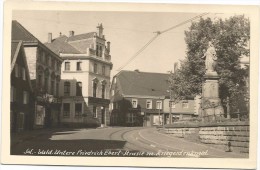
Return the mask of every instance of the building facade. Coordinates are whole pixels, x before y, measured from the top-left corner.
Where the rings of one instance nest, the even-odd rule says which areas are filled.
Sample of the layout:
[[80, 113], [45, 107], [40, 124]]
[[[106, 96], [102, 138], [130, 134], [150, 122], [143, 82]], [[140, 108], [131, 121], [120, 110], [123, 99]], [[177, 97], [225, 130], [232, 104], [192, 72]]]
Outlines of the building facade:
[[61, 121], [63, 125], [72, 126], [105, 126], [110, 124], [109, 113], [109, 108], [110, 98], [109, 94], [110, 84], [110, 74], [112, 67], [110, 52], [110, 42], [106, 42], [105, 36], [103, 34], [103, 27], [101, 23], [97, 28], [98, 31], [76, 35], [73, 30], [69, 32], [69, 36], [61, 35], [55, 39], [52, 39], [52, 35], [50, 32], [48, 40], [46, 44], [52, 51], [60, 56], [63, 60], [61, 68], [61, 73], [60, 96], [62, 96]]
[[188, 120], [191, 118], [198, 117], [199, 113], [198, 114], [199, 109], [197, 105], [199, 105], [196, 100], [193, 99], [195, 98], [187, 98], [187, 100], [182, 100], [174, 104], [174, 103], [171, 104], [170, 100], [168, 97], [164, 100], [164, 104], [163, 111], [165, 115], [165, 123], [168, 124], [170, 120], [169, 121], [169, 116], [170, 110], [171, 108], [172, 117], [172, 121], [174, 122], [176, 121], [188, 119]]
[[12, 21], [12, 41], [21, 40], [23, 43], [25, 53], [28, 64], [30, 80], [32, 85], [33, 93], [35, 101], [32, 105], [35, 111], [34, 114], [34, 127], [50, 127], [58, 125], [59, 123], [60, 105], [58, 97], [60, 78], [61, 71], [60, 73], [62, 59], [43, 44], [33, 35], [27, 30], [17, 21]]
[[34, 116], [34, 110], [31, 106], [33, 103], [34, 97], [33, 99], [32, 89], [27, 62], [24, 50], [22, 43], [22, 41], [12, 41], [11, 46], [11, 81], [10, 108], [10, 116], [11, 118], [10, 123], [11, 127], [11, 132], [17, 132], [25, 130], [29, 130], [33, 128]]
[[[141, 72], [138, 70], [133, 71], [122, 71], [113, 77], [111, 88], [111, 125], [128, 126], [156, 126], [165, 124], [169, 123], [170, 103], [169, 95], [168, 91], [169, 87], [168, 81], [169, 77], [169, 74], [155, 73]], [[194, 100], [184, 100], [172, 106], [171, 114], [172, 113], [173, 120], [183, 119], [187, 117], [191, 117], [194, 116]]]

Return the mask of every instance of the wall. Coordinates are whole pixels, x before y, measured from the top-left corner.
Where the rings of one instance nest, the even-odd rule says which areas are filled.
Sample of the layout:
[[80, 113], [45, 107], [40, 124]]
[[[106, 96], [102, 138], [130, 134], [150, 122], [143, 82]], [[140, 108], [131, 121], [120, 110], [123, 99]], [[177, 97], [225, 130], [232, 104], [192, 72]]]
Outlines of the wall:
[[30, 78], [32, 80], [36, 79], [36, 65], [37, 55], [36, 57], [37, 53], [37, 47], [25, 47], [24, 49], [25, 51], [27, 62], [29, 70]]
[[[194, 100], [186, 100], [188, 103], [188, 108], [183, 108], [182, 105], [182, 101], [178, 102], [180, 103], [175, 104], [175, 108], [172, 108], [172, 113], [181, 113], [188, 114], [186, 113], [190, 114], [194, 114], [194, 109], [195, 105], [194, 104]], [[170, 107], [169, 109], [169, 105], [170, 99], [165, 99], [164, 101], [164, 105], [163, 110], [165, 113], [169, 113]]]
[[189, 125], [188, 124], [184, 125], [180, 125], [175, 127], [166, 127], [162, 130], [163, 132], [172, 136], [183, 138], [191, 139], [193, 141], [197, 141], [217, 148], [223, 150], [228, 151], [230, 148], [230, 151], [234, 152], [243, 153], [249, 153], [249, 137], [250, 127], [248, 123], [249, 122], [224, 122], [226, 123], [210, 124], [206, 124], [195, 125], [188, 127]]
[[200, 127], [199, 133], [200, 141], [203, 143], [212, 145], [218, 147], [218, 148], [226, 150], [227, 148], [228, 143], [230, 143], [231, 147], [231, 151], [238, 152], [248, 153], [249, 151], [249, 126], [247, 125], [236, 125], [234, 126], [229, 126], [209, 127]]

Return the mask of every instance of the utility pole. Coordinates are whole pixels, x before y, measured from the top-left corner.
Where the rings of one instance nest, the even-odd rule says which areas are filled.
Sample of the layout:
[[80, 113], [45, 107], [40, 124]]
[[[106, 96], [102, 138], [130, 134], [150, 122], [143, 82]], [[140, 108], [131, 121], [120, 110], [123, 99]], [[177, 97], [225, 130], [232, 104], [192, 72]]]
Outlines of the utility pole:
[[170, 103], [169, 116], [169, 124], [172, 124], [172, 91], [170, 87]]

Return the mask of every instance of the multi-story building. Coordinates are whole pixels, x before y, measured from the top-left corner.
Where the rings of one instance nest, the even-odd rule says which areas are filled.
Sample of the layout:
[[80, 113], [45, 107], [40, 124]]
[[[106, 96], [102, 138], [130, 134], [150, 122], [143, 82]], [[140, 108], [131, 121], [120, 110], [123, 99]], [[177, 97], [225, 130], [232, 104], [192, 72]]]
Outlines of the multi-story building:
[[[169, 74], [157, 73], [141, 72], [137, 70], [133, 71], [122, 71], [113, 77], [111, 88], [111, 125], [130, 126], [148, 126], [161, 125], [169, 122], [169, 112], [170, 114], [169, 105], [170, 101], [168, 92], [169, 86], [168, 82]], [[177, 119], [178, 118], [186, 117], [186, 115], [194, 115], [194, 105], [192, 100], [185, 100], [180, 102], [173, 106], [172, 113], [173, 118]]]
[[30, 78], [33, 90], [35, 101], [32, 105], [35, 111], [35, 119], [34, 123], [35, 127], [48, 127], [56, 125], [59, 121], [60, 105], [58, 101], [58, 96], [60, 77], [60, 72], [62, 60], [61, 58], [42, 43], [19, 23], [16, 21], [12, 21], [12, 40], [21, 40], [23, 43], [24, 49], [28, 64]]
[[69, 32], [69, 36], [61, 35], [53, 40], [50, 32], [48, 40], [46, 44], [51, 50], [63, 59], [61, 75], [60, 94], [62, 97], [61, 122], [65, 125], [82, 126], [96, 126], [103, 125], [101, 126], [109, 125], [109, 107], [110, 99], [109, 95], [110, 83], [110, 74], [112, 67], [110, 52], [110, 42], [106, 42], [105, 36], [103, 34], [103, 27], [101, 23], [97, 28], [97, 32], [92, 32], [76, 35], [73, 30]]
[[11, 46], [11, 88], [10, 105], [11, 119], [10, 123], [11, 127], [11, 131], [14, 132], [25, 130], [28, 130], [33, 128], [34, 116], [33, 114], [34, 110], [31, 106], [33, 103], [32, 88], [29, 74], [27, 62], [24, 50], [22, 43], [22, 41], [12, 41]]
[[186, 100], [182, 100], [176, 103], [171, 103], [169, 97], [166, 97], [165, 101], [164, 99], [164, 104], [163, 111], [165, 115], [165, 122], [167, 125], [170, 121], [169, 118], [170, 108], [171, 110], [172, 116], [172, 120], [173, 122], [181, 120], [189, 119], [194, 117], [198, 117], [198, 110], [196, 102], [193, 97], [187, 98]]

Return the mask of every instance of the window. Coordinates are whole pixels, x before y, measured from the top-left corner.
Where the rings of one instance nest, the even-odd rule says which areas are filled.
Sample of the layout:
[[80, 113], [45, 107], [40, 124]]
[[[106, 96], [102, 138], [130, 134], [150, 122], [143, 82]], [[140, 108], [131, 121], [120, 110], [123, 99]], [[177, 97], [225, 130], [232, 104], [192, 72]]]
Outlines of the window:
[[46, 56], [46, 65], [49, 66], [49, 56]]
[[41, 87], [42, 87], [42, 75], [40, 73], [38, 76], [38, 86]]
[[152, 109], [152, 100], [147, 100], [146, 103], [146, 108], [148, 109]]
[[75, 103], [75, 116], [81, 116], [82, 114], [82, 103]]
[[26, 80], [26, 75], [25, 68], [22, 67], [22, 79], [25, 80]]
[[23, 104], [28, 104], [29, 102], [29, 93], [27, 91], [23, 91]]
[[56, 83], [56, 96], [59, 96], [59, 83]]
[[102, 57], [102, 46], [100, 46], [99, 56]]
[[76, 87], [76, 96], [82, 96], [82, 82], [77, 82]]
[[53, 79], [51, 82], [51, 94], [54, 95], [54, 86], [55, 84]]
[[138, 102], [138, 100], [136, 99], [132, 99], [132, 106], [133, 108], [137, 108]]
[[70, 62], [65, 62], [65, 71], [70, 71]]
[[105, 84], [102, 84], [102, 97], [104, 100], [105, 96]]
[[100, 46], [96, 45], [96, 56], [99, 56], [99, 47]]
[[44, 63], [45, 63], [45, 53], [43, 51], [41, 54], [41, 62]]
[[64, 96], [70, 96], [70, 82], [65, 82], [64, 85]]
[[175, 109], [176, 106], [174, 102], [173, 101], [169, 101], [169, 107], [173, 109]]
[[56, 70], [59, 71], [60, 69], [60, 65], [57, 61], [56, 68]]
[[94, 71], [93, 69], [94, 73], [97, 73], [97, 65], [98, 64], [94, 63]]
[[59, 63], [55, 60], [54, 59], [55, 62], [54, 69], [57, 70], [58, 64]]
[[134, 123], [136, 120], [136, 114], [132, 113], [127, 113], [127, 123]]
[[19, 68], [18, 64], [15, 64], [15, 77], [19, 77]]
[[55, 65], [56, 61], [53, 59], [52, 58], [51, 66], [54, 70], [55, 68], [55, 67], [56, 63]]
[[45, 91], [48, 92], [48, 85], [49, 81], [48, 83], [48, 77], [45, 77], [45, 81], [44, 79], [45, 83], [44, 81], [45, 85]]
[[65, 117], [69, 117], [70, 115], [70, 103], [63, 103], [63, 116]]
[[96, 118], [97, 118], [97, 107], [95, 106], [93, 106], [93, 117]]
[[97, 82], [93, 82], [93, 97], [96, 97], [97, 96], [96, 91], [97, 93]]
[[105, 75], [105, 66], [103, 64], [102, 69], [102, 75]]
[[182, 103], [182, 107], [184, 108], [188, 108], [188, 103], [189, 102], [185, 101], [183, 102]]
[[157, 101], [156, 104], [156, 109], [162, 109], [162, 101]]
[[112, 90], [111, 95], [114, 96], [115, 92], [116, 91]]
[[114, 102], [113, 101], [112, 106], [113, 109], [117, 109], [117, 104], [118, 103]]
[[81, 71], [82, 70], [81, 66], [82, 62], [77, 62], [77, 71]]

